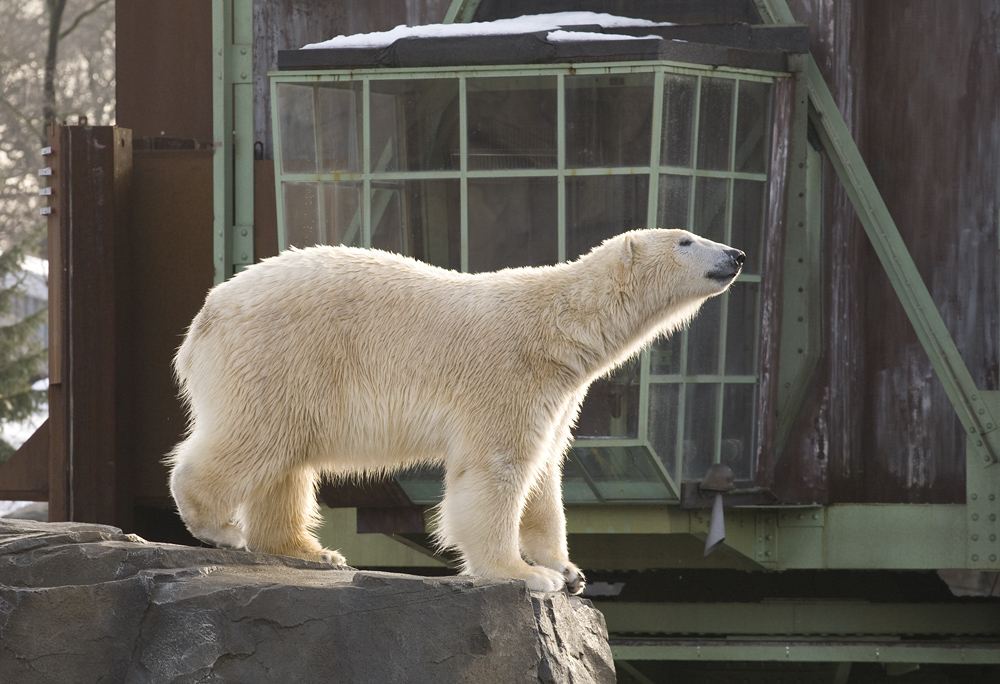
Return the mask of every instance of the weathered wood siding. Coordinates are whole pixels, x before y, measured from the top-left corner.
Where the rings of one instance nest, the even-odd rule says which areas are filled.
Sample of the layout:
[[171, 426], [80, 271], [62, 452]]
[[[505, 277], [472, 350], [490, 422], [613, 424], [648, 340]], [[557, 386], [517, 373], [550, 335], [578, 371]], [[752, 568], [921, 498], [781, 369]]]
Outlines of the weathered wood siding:
[[[1000, 6], [989, 0], [943, 3], [926, 0], [911, 2], [861, 2], [854, 0], [792, 0], [795, 18], [811, 26], [814, 53], [909, 249], [979, 388], [998, 389], [998, 275], [998, 173], [1000, 169]], [[825, 173], [824, 259], [824, 348], [820, 368], [793, 435], [776, 468], [776, 488], [790, 500], [957, 503], [965, 498], [965, 439], [952, 408], [838, 181], [829, 166]]]

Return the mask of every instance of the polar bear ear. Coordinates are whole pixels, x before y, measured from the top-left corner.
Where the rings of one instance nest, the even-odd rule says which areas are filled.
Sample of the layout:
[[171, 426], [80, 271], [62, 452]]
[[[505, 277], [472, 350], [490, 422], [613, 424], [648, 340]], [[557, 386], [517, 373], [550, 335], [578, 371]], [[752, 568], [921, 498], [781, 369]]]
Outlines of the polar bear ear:
[[620, 253], [622, 262], [626, 265], [630, 265], [634, 257], [638, 241], [634, 234], [625, 234]]

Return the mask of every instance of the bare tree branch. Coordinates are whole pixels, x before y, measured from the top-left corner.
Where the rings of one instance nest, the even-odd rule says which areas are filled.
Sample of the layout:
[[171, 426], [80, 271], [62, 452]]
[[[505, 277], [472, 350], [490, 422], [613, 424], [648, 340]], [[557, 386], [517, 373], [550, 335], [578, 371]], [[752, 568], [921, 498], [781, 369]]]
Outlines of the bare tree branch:
[[101, 0], [88, 9], [80, 13], [69, 27], [63, 31], [58, 36], [59, 40], [62, 40], [78, 27], [82, 20], [96, 12], [103, 6], [112, 1], [110, 0]]
[[0, 102], [28, 127], [33, 133], [41, 138], [44, 137], [27, 115], [11, 103], [6, 97], [0, 98]]

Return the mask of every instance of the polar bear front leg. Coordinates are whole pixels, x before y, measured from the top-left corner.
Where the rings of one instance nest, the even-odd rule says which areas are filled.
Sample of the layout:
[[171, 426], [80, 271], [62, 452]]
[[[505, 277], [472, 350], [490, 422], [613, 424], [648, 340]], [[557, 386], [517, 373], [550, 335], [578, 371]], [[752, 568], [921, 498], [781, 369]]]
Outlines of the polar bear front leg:
[[446, 491], [440, 507], [440, 528], [438, 535], [444, 544], [459, 551], [463, 559], [465, 573], [478, 576], [523, 579], [531, 591], [559, 591], [564, 585], [563, 575], [551, 568], [529, 565], [519, 554], [519, 533], [520, 519], [529, 486], [529, 468], [523, 464], [519, 466], [502, 457], [491, 457], [486, 467], [459, 467], [449, 470], [446, 475]]
[[583, 572], [569, 560], [565, 516], [562, 499], [562, 457], [548, 462], [535, 487], [530, 494], [520, 522], [520, 551], [530, 562], [558, 571], [564, 579], [568, 593], [574, 595], [582, 593], [587, 580]]

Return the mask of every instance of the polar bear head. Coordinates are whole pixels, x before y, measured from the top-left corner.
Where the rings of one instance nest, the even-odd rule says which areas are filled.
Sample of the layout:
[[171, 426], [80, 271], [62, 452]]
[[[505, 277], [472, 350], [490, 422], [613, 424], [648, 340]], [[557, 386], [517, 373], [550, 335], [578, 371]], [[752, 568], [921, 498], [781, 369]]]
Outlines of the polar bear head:
[[623, 269], [619, 272], [630, 282], [629, 286], [650, 295], [658, 292], [676, 304], [686, 301], [700, 301], [723, 292], [731, 285], [739, 274], [745, 261], [745, 254], [741, 251], [679, 229], [648, 229], [628, 232], [606, 241], [605, 245], [616, 242]]

